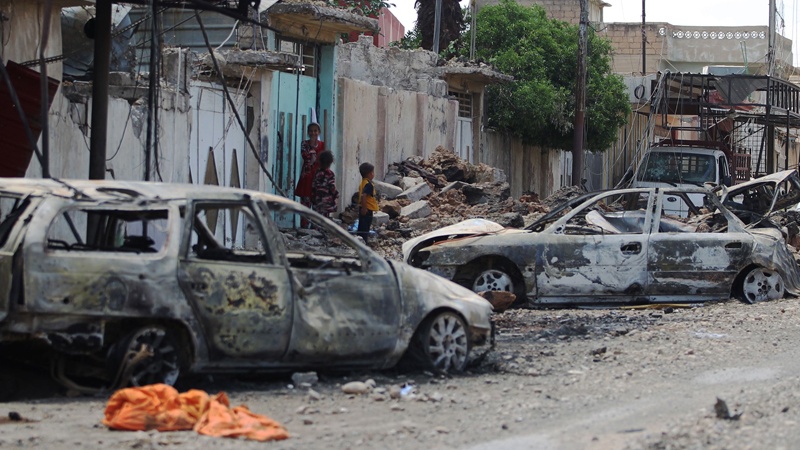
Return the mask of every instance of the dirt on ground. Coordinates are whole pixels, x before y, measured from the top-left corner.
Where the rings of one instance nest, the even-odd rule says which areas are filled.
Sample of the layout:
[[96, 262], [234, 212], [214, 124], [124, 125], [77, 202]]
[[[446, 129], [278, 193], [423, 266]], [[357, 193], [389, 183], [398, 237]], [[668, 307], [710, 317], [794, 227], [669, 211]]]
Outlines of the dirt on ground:
[[[498, 333], [496, 347], [462, 375], [445, 377], [422, 372], [317, 373], [319, 381], [310, 386], [294, 386], [291, 374], [269, 377], [205, 377], [185, 380], [180, 387], [227, 392], [233, 405], [246, 404], [253, 412], [269, 416], [286, 426], [291, 436], [288, 440], [266, 444], [249, 441], [204, 437], [191, 432], [113, 432], [101, 424], [107, 396], [77, 397], [50, 383], [46, 372], [3, 363], [5, 393], [13, 383], [12, 400], [0, 404], [0, 448], [166, 449], [171, 448], [231, 449], [236, 448], [305, 449], [570, 449], [800, 449], [800, 353], [796, 344], [800, 335], [798, 299], [787, 299], [752, 305], [732, 301], [690, 308], [640, 309], [509, 310], [497, 316]], [[348, 382], [375, 380], [373, 391], [362, 395], [344, 394], [341, 387]]]

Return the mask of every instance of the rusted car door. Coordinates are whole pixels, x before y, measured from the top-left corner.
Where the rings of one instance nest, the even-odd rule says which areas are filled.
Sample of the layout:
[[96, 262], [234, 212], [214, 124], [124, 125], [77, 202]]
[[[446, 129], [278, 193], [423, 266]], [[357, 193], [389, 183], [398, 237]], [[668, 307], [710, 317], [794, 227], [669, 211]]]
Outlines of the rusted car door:
[[[753, 249], [753, 239], [750, 234], [735, 226], [720, 232], [698, 232], [696, 227], [675, 221], [661, 215], [650, 237], [650, 250], [647, 263], [650, 282], [649, 283], [648, 294], [653, 301], [702, 301], [728, 298], [734, 278], [747, 260]], [[665, 196], [674, 194], [666, 191]]]
[[222, 366], [233, 365], [270, 366], [280, 360], [287, 347], [291, 330], [293, 301], [291, 285], [286, 268], [276, 256], [264, 236], [264, 225], [248, 200], [230, 201], [195, 200], [191, 206], [184, 229], [184, 240], [179, 268], [179, 281], [202, 325], [212, 365]]
[[[401, 316], [401, 299], [395, 275], [388, 262], [362, 245], [358, 245], [347, 232], [316, 214], [285, 204], [265, 205], [267, 216], [278, 215], [299, 224], [303, 218], [313, 225], [311, 230], [281, 230], [271, 221], [274, 236], [282, 236], [279, 240], [295, 285], [294, 321], [290, 346], [286, 356], [286, 362], [303, 364], [324, 363], [331, 365], [372, 365], [385, 359], [396, 350]], [[296, 232], [301, 239], [294, 238]]]
[[645, 294], [647, 279], [648, 234], [652, 217], [653, 201], [649, 191], [628, 194], [632, 208], [616, 212], [606, 212], [604, 216], [591, 217], [610, 208], [610, 204], [622, 201], [615, 197], [601, 197], [591, 204], [584, 206], [555, 223], [543, 232], [538, 255], [536, 275], [537, 302], [569, 303], [573, 302], [588, 303], [631, 301], [639, 299]]

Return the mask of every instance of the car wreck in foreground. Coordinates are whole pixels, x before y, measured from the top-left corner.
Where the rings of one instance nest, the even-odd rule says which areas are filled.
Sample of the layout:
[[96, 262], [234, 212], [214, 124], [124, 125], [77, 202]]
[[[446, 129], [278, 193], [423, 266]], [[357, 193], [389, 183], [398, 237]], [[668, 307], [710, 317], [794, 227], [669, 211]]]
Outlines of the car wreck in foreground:
[[[286, 371], [310, 368], [389, 368], [405, 355], [437, 372], [464, 370], [472, 347], [491, 342], [490, 304], [467, 289], [401, 263], [386, 261], [333, 222], [298, 204], [281, 197], [241, 189], [154, 183], [1, 179], [0, 184], [0, 350], [3, 354], [49, 362], [56, 378], [69, 387], [85, 391], [98, 386], [109, 388], [158, 382], [174, 383], [180, 373]], [[302, 218], [314, 225], [312, 230], [293, 230]]]
[[[703, 188], [669, 188], [653, 187], [616, 190], [587, 194], [567, 201], [525, 229], [498, 229], [483, 220], [472, 234], [469, 224], [463, 223], [410, 240], [403, 248], [406, 261], [476, 291], [501, 290], [515, 293], [520, 305], [627, 304], [697, 302], [728, 299], [734, 296], [748, 302], [760, 302], [800, 292], [800, 272], [780, 230], [774, 227], [749, 227], [723, 205], [718, 196]], [[691, 204], [687, 219], [665, 215], [662, 205], [672, 203]], [[702, 196], [703, 208], [697, 208], [688, 198]]]

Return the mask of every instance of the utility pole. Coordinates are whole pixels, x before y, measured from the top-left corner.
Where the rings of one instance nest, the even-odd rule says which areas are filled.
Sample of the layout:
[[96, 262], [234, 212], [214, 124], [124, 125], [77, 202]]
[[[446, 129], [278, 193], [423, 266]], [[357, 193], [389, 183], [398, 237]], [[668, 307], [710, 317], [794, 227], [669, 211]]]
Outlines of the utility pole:
[[776, 20], [776, 4], [775, 0], [769, 0], [769, 25], [768, 48], [767, 60], [768, 66], [768, 70], [767, 74], [770, 76], [774, 76], [775, 56], [775, 36], [776, 32], [775, 28]]
[[436, 0], [435, 5], [435, 16], [434, 33], [433, 48], [433, 52], [438, 55], [439, 53], [440, 38], [441, 28], [442, 4], [442, 0]]
[[642, 39], [642, 70], [641, 74], [643, 77], [646, 73], [646, 40], [647, 42], [646, 35], [645, 4], [646, 0], [642, 0], [642, 25], [641, 29]]
[[572, 185], [577, 186], [582, 186], [583, 165], [584, 126], [586, 87], [586, 75], [587, 46], [588, 8], [588, 0], [580, 0], [580, 6], [581, 12], [579, 30], [579, 41], [578, 46], [579, 50], [577, 67], [576, 100], [576, 108], [574, 125], [572, 177]]
[[111, 40], [112, 0], [97, 0], [96, 4], [94, 57], [93, 62], [93, 76], [91, 127], [89, 162], [89, 179], [104, 179], [106, 168], [106, 148], [108, 105], [108, 93]]

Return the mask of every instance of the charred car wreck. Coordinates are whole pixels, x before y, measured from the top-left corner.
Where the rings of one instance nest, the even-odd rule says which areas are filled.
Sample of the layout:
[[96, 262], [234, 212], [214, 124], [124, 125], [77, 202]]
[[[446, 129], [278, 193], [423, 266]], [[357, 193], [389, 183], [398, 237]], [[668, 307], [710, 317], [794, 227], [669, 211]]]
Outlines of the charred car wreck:
[[[385, 260], [329, 220], [296, 203], [280, 197], [241, 189], [150, 183], [3, 179], [0, 183], [0, 351], [12, 355], [37, 355], [52, 363], [52, 371], [63, 384], [81, 390], [174, 381], [183, 372], [285, 371], [306, 368], [386, 368], [394, 365], [405, 355], [437, 371], [463, 371], [472, 347], [489, 343], [491, 304], [467, 289], [406, 265]], [[303, 218], [315, 227], [296, 236], [292, 231]]]
[[[733, 295], [751, 303], [780, 298], [786, 293], [799, 294], [800, 272], [779, 228], [748, 226], [723, 204], [731, 202], [703, 188], [673, 188], [654, 187], [616, 190], [588, 194], [565, 202], [525, 229], [496, 229], [487, 223], [471, 224], [479, 227], [471, 234], [469, 224], [460, 224], [408, 241], [403, 250], [407, 261], [476, 291], [502, 290], [516, 293], [518, 304], [537, 305], [606, 304], [635, 304], [665, 302], [697, 302], [728, 299]], [[679, 202], [689, 205], [688, 218], [667, 215], [662, 205]], [[702, 208], [688, 199], [702, 197]]]

